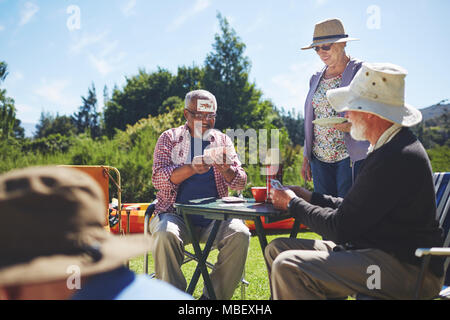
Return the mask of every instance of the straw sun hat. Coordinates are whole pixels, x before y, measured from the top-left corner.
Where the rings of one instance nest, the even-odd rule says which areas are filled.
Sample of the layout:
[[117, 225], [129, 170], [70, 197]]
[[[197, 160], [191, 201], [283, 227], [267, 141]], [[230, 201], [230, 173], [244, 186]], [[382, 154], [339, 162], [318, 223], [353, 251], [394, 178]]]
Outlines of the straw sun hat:
[[342, 23], [339, 19], [330, 19], [317, 23], [315, 26], [312, 44], [306, 47], [301, 48], [302, 50], [311, 49], [316, 46], [328, 43], [337, 43], [360, 40], [355, 38], [350, 38], [345, 32], [344, 27]]
[[398, 124], [405, 127], [412, 127], [422, 121], [422, 114], [418, 109], [405, 103], [405, 78], [407, 74], [406, 70], [393, 64], [387, 63], [364, 63], [349, 86], [327, 91], [327, 97], [330, 103], [337, 112], [356, 111], [371, 113], [387, 120]]
[[151, 238], [138, 235], [124, 237], [112, 235], [103, 228], [105, 207], [102, 190], [90, 176], [77, 170], [58, 167], [39, 167], [17, 170], [0, 176], [0, 220], [3, 227], [0, 233], [0, 287], [4, 286], [39, 283], [67, 279], [71, 274], [70, 267], [77, 266], [81, 276], [89, 275], [115, 269], [123, 264], [128, 259], [151, 249]]

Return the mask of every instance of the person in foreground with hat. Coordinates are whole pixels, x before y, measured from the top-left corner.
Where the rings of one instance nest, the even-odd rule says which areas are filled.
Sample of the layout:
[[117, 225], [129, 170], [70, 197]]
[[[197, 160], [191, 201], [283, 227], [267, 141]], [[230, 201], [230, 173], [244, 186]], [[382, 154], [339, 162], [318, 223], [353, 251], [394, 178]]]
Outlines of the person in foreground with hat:
[[[416, 249], [422, 247], [438, 247], [442, 245], [442, 232], [436, 220], [436, 205], [431, 166], [425, 150], [409, 128], [419, 123], [422, 118], [420, 111], [404, 103], [404, 81], [406, 70], [391, 64], [364, 64], [349, 87], [330, 90], [327, 94], [329, 101], [338, 112], [346, 112], [351, 124], [351, 135], [358, 140], [367, 139], [371, 144], [365, 161], [354, 185], [345, 198], [337, 198], [309, 191], [296, 186], [282, 191], [272, 190], [274, 207], [289, 211], [312, 230], [330, 240], [326, 241], [299, 239], [276, 239], [267, 246], [265, 253], [274, 299], [319, 299], [344, 297], [357, 293], [383, 299], [412, 299], [420, 270], [420, 261], [414, 254]], [[421, 298], [430, 298], [438, 294], [443, 280], [443, 261], [439, 258], [431, 258], [428, 271], [425, 275]]]
[[55, 167], [36, 167], [11, 171], [0, 176], [0, 217], [3, 227], [0, 233], [0, 300], [59, 300], [72, 299], [76, 300], [149, 299], [166, 300], [179, 299], [191, 299], [190, 296], [163, 282], [142, 275], [138, 276], [123, 266], [127, 259], [143, 254], [152, 247], [151, 237], [137, 236], [120, 237], [110, 234], [103, 228], [105, 207], [102, 190], [89, 175], [74, 169]]
[[369, 145], [367, 141], [356, 141], [349, 133], [352, 123], [330, 123], [325, 125], [313, 124], [315, 120], [331, 119], [344, 116], [332, 108], [326, 97], [327, 90], [348, 86], [361, 66], [362, 62], [350, 57], [345, 50], [347, 41], [359, 40], [348, 36], [345, 32], [342, 22], [338, 19], [329, 19], [316, 24], [314, 32], [313, 43], [309, 46], [302, 48], [302, 50], [314, 49], [325, 64], [324, 68], [311, 77], [309, 92], [306, 99], [304, 109], [305, 121], [304, 128], [305, 132], [304, 159], [301, 171], [302, 176], [305, 181], [313, 180], [315, 192], [341, 197], [344, 197], [352, 185], [367, 151]]
[[[176, 213], [173, 203], [188, 203], [192, 200], [208, 198], [222, 198], [228, 196], [228, 189], [243, 190], [246, 184], [247, 176], [240, 163], [231, 140], [226, 134], [214, 129], [217, 106], [217, 101], [213, 94], [205, 90], [196, 90], [188, 93], [185, 98], [184, 116], [187, 123], [183, 126], [167, 130], [159, 138], [154, 151], [153, 174], [152, 178], [153, 184], [158, 191], [155, 214], [150, 223], [150, 231], [155, 241], [155, 246], [152, 252], [155, 260], [155, 269], [156, 277], [172, 284], [182, 290], [186, 290], [186, 281], [181, 269], [184, 258], [183, 246], [191, 242], [183, 217]], [[248, 227], [240, 219], [231, 219], [222, 222], [213, 246], [219, 249], [218, 259], [211, 273], [211, 281], [218, 300], [230, 300], [242, 276], [249, 246], [250, 234]], [[193, 215], [191, 218], [201, 242], [206, 242], [214, 224], [212, 220]], [[209, 297], [205, 287], [202, 299]]]

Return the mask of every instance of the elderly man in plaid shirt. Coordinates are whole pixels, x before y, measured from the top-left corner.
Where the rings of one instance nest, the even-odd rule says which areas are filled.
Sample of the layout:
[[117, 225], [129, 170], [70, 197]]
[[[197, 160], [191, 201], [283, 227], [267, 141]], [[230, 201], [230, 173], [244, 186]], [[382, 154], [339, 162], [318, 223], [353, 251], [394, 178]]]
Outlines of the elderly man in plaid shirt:
[[[196, 90], [186, 94], [184, 115], [187, 121], [185, 125], [165, 131], [160, 137], [155, 148], [152, 181], [157, 191], [157, 203], [154, 217], [150, 223], [150, 230], [155, 240], [154, 253], [156, 277], [172, 284], [182, 290], [186, 290], [186, 280], [180, 268], [184, 258], [183, 247], [190, 241], [183, 217], [176, 214], [174, 203], [187, 203], [191, 200], [211, 197], [220, 198], [228, 196], [228, 188], [241, 191], [245, 187], [247, 178], [235, 151], [232, 141], [228, 136], [214, 129], [217, 105], [214, 95], [204, 90]], [[249, 245], [250, 233], [243, 221], [236, 219], [222, 222], [214, 244], [219, 251], [218, 259], [210, 276], [217, 298], [223, 300], [231, 298], [243, 273]], [[199, 216], [192, 216], [192, 220], [200, 240], [205, 243], [213, 226], [212, 221]], [[205, 289], [202, 298], [209, 298]]]

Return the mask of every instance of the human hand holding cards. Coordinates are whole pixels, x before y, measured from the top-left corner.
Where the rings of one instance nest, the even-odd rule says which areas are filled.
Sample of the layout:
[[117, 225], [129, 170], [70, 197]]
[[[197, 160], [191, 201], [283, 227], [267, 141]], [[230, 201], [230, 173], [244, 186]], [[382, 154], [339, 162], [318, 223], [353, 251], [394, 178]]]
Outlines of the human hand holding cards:
[[232, 163], [228, 154], [228, 152], [227, 147], [226, 147], [220, 146], [222, 147], [213, 147], [205, 149], [204, 153], [205, 161], [210, 161], [207, 163], [211, 164], [215, 164], [220, 166], [224, 165], [228, 165], [228, 166]]
[[271, 186], [270, 194], [270, 198], [272, 202], [272, 203], [276, 209], [285, 210], [287, 210], [288, 205], [291, 199], [296, 197], [296, 194], [289, 188], [282, 185], [279, 181], [275, 179], [271, 179], [270, 182], [270, 188]]
[[279, 181], [275, 179], [271, 179], [270, 181], [271, 187], [272, 188], [276, 190], [282, 191], [287, 190], [289, 190], [290, 189], [282, 185]]

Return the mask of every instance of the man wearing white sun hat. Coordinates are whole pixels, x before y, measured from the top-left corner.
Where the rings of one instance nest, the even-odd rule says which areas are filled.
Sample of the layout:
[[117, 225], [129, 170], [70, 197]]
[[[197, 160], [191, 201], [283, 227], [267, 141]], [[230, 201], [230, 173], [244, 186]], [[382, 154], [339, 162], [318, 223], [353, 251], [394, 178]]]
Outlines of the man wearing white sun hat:
[[[364, 63], [349, 86], [328, 91], [326, 95], [336, 112], [346, 112], [346, 116], [352, 124], [351, 135], [355, 140], [368, 140], [370, 144], [368, 155], [354, 184], [345, 198], [335, 198], [296, 187], [283, 191], [273, 190], [272, 198], [275, 207], [288, 210], [314, 231], [332, 241], [315, 241], [300, 239], [276, 239], [266, 248], [265, 257], [268, 265], [272, 291], [275, 299], [314, 299], [337, 298], [359, 293], [385, 299], [414, 299], [414, 289], [420, 270], [420, 260], [414, 256], [415, 248], [442, 246], [442, 232], [435, 217], [436, 208], [431, 166], [425, 150], [421, 144], [408, 128], [420, 123], [422, 119], [421, 112], [404, 102], [406, 70], [393, 64], [383, 63], [374, 64]], [[443, 261], [439, 258], [431, 259], [420, 297], [427, 298], [435, 296], [442, 285], [443, 271]], [[378, 281], [369, 285], [373, 270], [378, 270]]]

